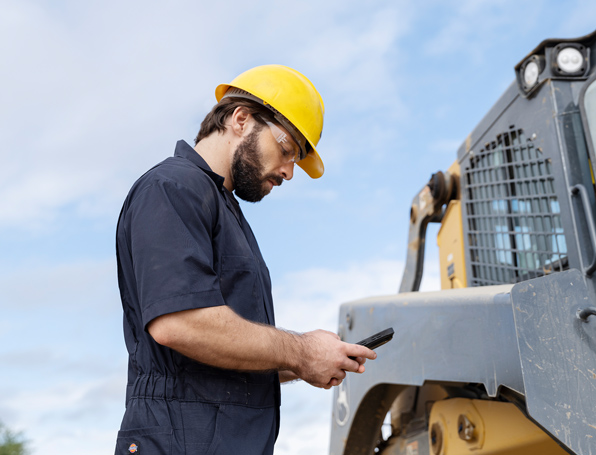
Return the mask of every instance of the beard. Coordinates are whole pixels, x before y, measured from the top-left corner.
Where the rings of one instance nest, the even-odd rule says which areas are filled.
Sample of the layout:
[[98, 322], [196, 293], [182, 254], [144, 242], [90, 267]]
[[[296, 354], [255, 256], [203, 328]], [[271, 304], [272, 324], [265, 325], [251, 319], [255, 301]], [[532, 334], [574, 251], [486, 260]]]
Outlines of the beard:
[[268, 180], [274, 181], [277, 185], [281, 185], [283, 181], [282, 177], [273, 173], [264, 175], [264, 167], [262, 163], [262, 154], [258, 144], [258, 135], [262, 128], [258, 128], [256, 124], [251, 132], [238, 146], [234, 154], [231, 171], [235, 194], [240, 198], [248, 202], [257, 202], [263, 199], [270, 191]]

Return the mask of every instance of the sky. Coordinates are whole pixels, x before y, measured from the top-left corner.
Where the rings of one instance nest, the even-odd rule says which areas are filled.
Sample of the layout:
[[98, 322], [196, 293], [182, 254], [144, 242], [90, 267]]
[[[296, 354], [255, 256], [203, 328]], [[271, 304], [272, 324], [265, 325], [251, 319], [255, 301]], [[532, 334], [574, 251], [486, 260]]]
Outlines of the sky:
[[[114, 235], [121, 204], [134, 181], [151, 166], [172, 155], [177, 139], [192, 143], [203, 118], [215, 102], [214, 87], [259, 64], [279, 63], [295, 68], [311, 79], [325, 100], [324, 134], [317, 148], [325, 164], [325, 176], [314, 181], [297, 168], [293, 178], [257, 204], [241, 203], [271, 271], [278, 326], [294, 330], [337, 329], [339, 305], [352, 300], [397, 292], [403, 272], [411, 201], [435, 171], [447, 169], [456, 158], [457, 148], [514, 79], [513, 67], [545, 38], [578, 38], [595, 30], [596, 3], [585, 0], [437, 0], [405, 1], [327, 0], [292, 2], [190, 1], [0, 0], [0, 420], [29, 440], [32, 453], [43, 455], [86, 453], [94, 455], [112, 453], [124, 408], [127, 357], [122, 334], [122, 316], [116, 274]], [[282, 425], [275, 455], [298, 455], [328, 452], [332, 393], [295, 382], [282, 389]], [[423, 290], [439, 290], [435, 227], [429, 229]]]

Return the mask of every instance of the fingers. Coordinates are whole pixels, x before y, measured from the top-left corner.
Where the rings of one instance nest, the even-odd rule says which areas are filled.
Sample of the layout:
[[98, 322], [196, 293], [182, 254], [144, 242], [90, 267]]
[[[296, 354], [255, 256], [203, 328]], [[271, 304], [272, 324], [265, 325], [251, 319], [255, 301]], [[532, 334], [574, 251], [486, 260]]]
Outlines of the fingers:
[[[363, 373], [365, 369], [364, 364], [367, 359], [376, 359], [376, 353], [369, 349], [362, 346], [351, 344], [345, 343], [346, 348], [347, 352], [348, 358], [346, 358], [341, 366], [341, 368], [347, 371], [359, 373]], [[358, 355], [359, 352], [362, 355]]]
[[353, 344], [345, 343], [348, 357], [344, 363], [342, 368], [349, 371], [361, 373], [364, 372], [364, 366], [363, 366], [367, 359], [375, 360], [377, 356], [375, 352], [365, 347], [358, 345]]
[[345, 358], [339, 367], [342, 370], [350, 372], [359, 372], [360, 369], [362, 365], [354, 358]]
[[[346, 343], [348, 346], [347, 351], [347, 355], [356, 358], [360, 357], [373, 360], [376, 359], [377, 355], [375, 352], [370, 349], [360, 345], [354, 344]], [[362, 361], [358, 363], [363, 363]]]
[[331, 379], [336, 379], [340, 381], [340, 382], [345, 378], [347, 374], [346, 371], [342, 370], [341, 370]]
[[332, 377], [329, 381], [328, 383], [319, 385], [314, 384], [310, 384], [327, 390], [333, 387], [340, 385], [343, 381], [347, 375], [345, 371], [341, 370], [340, 370], [336, 373], [337, 377]]
[[333, 387], [340, 385], [343, 381], [336, 378], [331, 378], [331, 379], [328, 383], [324, 384], [315, 383], [311, 383], [309, 384], [315, 387], [320, 388], [327, 390], [331, 389]]
[[361, 365], [365, 363], [367, 359], [364, 357], [350, 357], [351, 359], [356, 361], [357, 362]]

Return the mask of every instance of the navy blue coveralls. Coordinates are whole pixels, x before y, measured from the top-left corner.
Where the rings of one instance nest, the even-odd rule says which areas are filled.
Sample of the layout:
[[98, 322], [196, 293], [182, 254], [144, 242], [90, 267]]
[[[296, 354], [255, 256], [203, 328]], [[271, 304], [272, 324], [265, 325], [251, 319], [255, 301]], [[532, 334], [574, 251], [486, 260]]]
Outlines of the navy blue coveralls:
[[155, 342], [147, 331], [148, 322], [162, 315], [190, 309], [227, 305], [242, 317], [255, 322], [274, 325], [270, 277], [255, 238], [234, 197], [223, 185], [224, 179], [212, 171], [196, 151], [184, 141], [178, 141], [174, 155], [151, 169], [134, 184], [124, 203], [118, 224], [116, 240], [119, 284], [124, 314], [124, 334], [129, 357], [126, 409], [117, 441], [116, 454], [164, 455], [171, 454], [272, 454], [279, 427], [280, 386], [278, 373], [249, 373], [224, 370], [202, 364]]

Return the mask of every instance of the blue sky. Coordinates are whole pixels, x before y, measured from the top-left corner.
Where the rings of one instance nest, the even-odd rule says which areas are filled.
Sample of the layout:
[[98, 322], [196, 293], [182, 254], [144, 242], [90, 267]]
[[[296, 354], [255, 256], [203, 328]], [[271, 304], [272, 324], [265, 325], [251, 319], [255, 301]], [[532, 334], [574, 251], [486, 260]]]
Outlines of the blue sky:
[[[545, 38], [575, 38], [595, 30], [596, 4], [588, 1], [438, 0], [259, 2], [219, 1], [67, 1], [1, 0], [0, 5], [0, 126], [0, 369], [0, 420], [29, 437], [34, 454], [75, 454], [83, 444], [87, 454], [111, 454], [123, 411], [126, 362], [115, 268], [114, 233], [120, 207], [131, 184], [148, 168], [172, 154], [177, 139], [193, 140], [202, 119], [214, 102], [214, 88], [256, 64], [282, 63], [305, 73], [317, 86], [326, 104], [325, 130], [318, 149], [327, 167], [323, 179], [311, 180], [297, 168], [294, 178], [257, 205], [242, 204], [271, 270], [279, 325], [293, 330], [336, 329], [339, 304], [363, 297], [397, 292], [405, 258], [410, 201], [434, 171], [446, 169], [455, 159], [457, 148], [514, 78], [513, 66]], [[300, 384], [284, 386], [281, 435], [275, 452], [280, 455], [326, 453], [331, 412], [331, 393]], [[430, 238], [424, 290], [439, 288], [434, 239]]]

